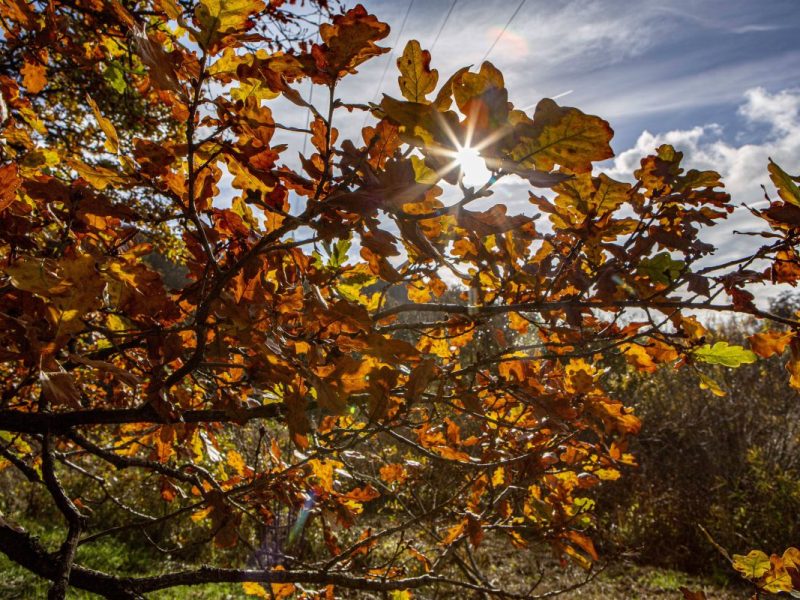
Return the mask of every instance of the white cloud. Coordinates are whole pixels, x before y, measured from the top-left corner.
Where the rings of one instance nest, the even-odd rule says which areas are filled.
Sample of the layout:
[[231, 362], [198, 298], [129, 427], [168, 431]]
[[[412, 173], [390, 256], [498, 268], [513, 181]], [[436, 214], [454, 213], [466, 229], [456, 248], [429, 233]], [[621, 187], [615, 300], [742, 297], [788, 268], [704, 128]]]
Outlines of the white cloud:
[[761, 142], [735, 145], [722, 138], [723, 128], [715, 123], [684, 129], [654, 134], [647, 130], [642, 133], [633, 147], [619, 154], [608, 171], [611, 176], [621, 178], [631, 174], [638, 165], [641, 158], [650, 153], [658, 146], [665, 143], [673, 145], [685, 155], [684, 164], [692, 168], [716, 170], [721, 173], [735, 202], [751, 204], [761, 200], [763, 196], [760, 186], [769, 183], [766, 168], [770, 156], [790, 171], [800, 170], [800, 90], [786, 90], [772, 94], [762, 88], [752, 88], [745, 93], [744, 100], [737, 113], [743, 118], [745, 127], [765, 124], [769, 130]]
[[[771, 196], [776, 197], [767, 173], [768, 159], [772, 158], [790, 173], [800, 172], [800, 89], [784, 90], [774, 94], [758, 87], [747, 90], [738, 112], [745, 127], [767, 126], [767, 132], [758, 143], [735, 144], [723, 139], [723, 128], [716, 123], [654, 134], [647, 130], [641, 134], [633, 147], [619, 154], [607, 172], [610, 176], [620, 179], [629, 179], [642, 157], [653, 152], [660, 144], [668, 143], [684, 153], [683, 167], [714, 170], [720, 173], [737, 209], [728, 220], [705, 233], [703, 238], [719, 247], [715, 263], [751, 252], [764, 243], [761, 237], [734, 235], [734, 231], [751, 231], [763, 229], [764, 224], [754, 218], [744, 205], [756, 206], [764, 203], [764, 192], [761, 186], [766, 186]], [[761, 290], [761, 297], [766, 297], [772, 290]]]
[[800, 115], [800, 93], [796, 90], [784, 90], [776, 94], [772, 95], [759, 87], [748, 90], [745, 94], [747, 101], [739, 109], [739, 113], [749, 121], [755, 123], [764, 123], [771, 126], [773, 133], [778, 135], [795, 133], [798, 126], [798, 115]]

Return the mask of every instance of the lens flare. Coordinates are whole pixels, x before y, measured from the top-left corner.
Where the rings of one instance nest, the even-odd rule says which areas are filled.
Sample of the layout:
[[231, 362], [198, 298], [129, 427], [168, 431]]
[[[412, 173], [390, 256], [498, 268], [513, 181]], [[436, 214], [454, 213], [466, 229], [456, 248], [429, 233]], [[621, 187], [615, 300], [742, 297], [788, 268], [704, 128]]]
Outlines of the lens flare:
[[458, 149], [456, 153], [455, 159], [460, 169], [465, 185], [472, 186], [481, 185], [487, 181], [492, 173], [486, 168], [485, 160], [481, 157], [478, 149], [470, 146], [465, 146]]

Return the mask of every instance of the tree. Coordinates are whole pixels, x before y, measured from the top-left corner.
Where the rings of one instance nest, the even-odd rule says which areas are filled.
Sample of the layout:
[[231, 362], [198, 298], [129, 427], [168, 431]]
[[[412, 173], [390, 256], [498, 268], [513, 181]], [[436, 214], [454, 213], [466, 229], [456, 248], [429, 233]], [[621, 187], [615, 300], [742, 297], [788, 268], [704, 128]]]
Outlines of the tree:
[[[350, 104], [337, 97], [337, 85], [366, 61], [382, 54], [389, 27], [359, 5], [321, 24], [318, 42], [272, 52], [259, 23], [277, 4], [258, 0], [38, 3], [3, 0], [0, 11], [8, 40], [55, 35], [66, 21], [74, 44], [47, 51], [31, 46], [0, 80], [5, 108], [0, 191], [2, 458], [33, 485], [45, 491], [65, 522], [63, 544], [51, 552], [7, 514], [0, 523], [0, 551], [52, 583], [50, 598], [63, 598], [69, 585], [112, 598], [138, 598], [159, 589], [219, 582], [243, 582], [247, 592], [265, 597], [336, 595], [336, 589], [399, 591], [439, 585], [528, 598], [530, 581], [502, 591], [472, 561], [487, 536], [520, 547], [539, 540], [588, 568], [597, 555], [590, 537], [592, 489], [634, 463], [625, 439], [639, 428], [638, 418], [604, 390], [605, 368], [621, 358], [643, 372], [665, 367], [700, 369], [705, 362], [733, 367], [791, 348], [789, 384], [800, 388], [800, 347], [796, 319], [759, 310], [747, 285], [797, 282], [800, 268], [795, 250], [800, 217], [798, 181], [773, 164], [768, 167], [782, 199], [752, 214], [766, 242], [757, 252], [713, 265], [714, 247], [700, 237], [734, 209], [716, 173], [682, 169], [682, 154], [665, 145], [643, 160], [630, 185], [593, 172], [593, 163], [612, 157], [610, 125], [598, 117], [543, 99], [531, 117], [509, 103], [501, 72], [486, 61], [476, 73], [462, 68], [440, 86], [429, 53], [410, 41], [398, 61], [402, 99], [384, 96], [379, 105]], [[109, 53], [85, 58], [113, 89], [121, 45], [129, 48], [126, 86], [149, 115], [167, 114], [178, 124], [164, 137], [158, 125], [123, 128], [114, 103], [86, 99], [67, 114], [95, 124], [86, 149], [59, 141], [58, 127], [36, 94], [58, 97], [86, 84], [77, 79], [63, 91], [49, 61], [61, 49], [76, 61], [81, 51]], [[141, 577], [99, 572], [81, 565], [75, 554], [101, 539], [157, 529], [172, 542], [214, 543], [218, 563]], [[168, 284], [145, 259], [154, 249], [138, 235], [155, 219], [138, 201], [156, 197], [169, 234], [180, 241], [169, 255], [187, 274]], [[753, 315], [766, 325], [749, 345], [708, 344], [694, 310]], [[486, 201], [499, 180], [515, 178], [531, 183], [531, 203], [550, 218], [545, 225]], [[465, 186], [456, 157], [463, 147], [477, 148], [492, 176], [480, 187]], [[279, 162], [284, 147], [272, 142], [276, 129], [311, 140], [297, 171]], [[340, 140], [335, 123], [341, 111], [366, 111], [376, 119], [357, 140]], [[269, 101], [281, 96], [311, 113], [309, 128], [289, 127], [274, 116]], [[322, 107], [305, 100], [298, 88], [306, 79], [326, 91]], [[443, 301], [449, 280], [460, 281], [460, 301]], [[220, 199], [225, 173], [237, 194], [228, 205]], [[445, 204], [443, 189], [457, 190], [460, 200]], [[118, 477], [137, 489], [120, 496]]]

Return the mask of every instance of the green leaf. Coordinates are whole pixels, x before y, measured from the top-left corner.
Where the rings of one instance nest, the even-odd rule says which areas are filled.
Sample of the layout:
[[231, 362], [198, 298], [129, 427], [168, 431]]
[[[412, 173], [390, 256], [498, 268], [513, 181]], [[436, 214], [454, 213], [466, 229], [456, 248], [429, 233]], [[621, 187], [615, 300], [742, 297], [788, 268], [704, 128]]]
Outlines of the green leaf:
[[684, 262], [673, 260], [668, 252], [662, 252], [650, 259], [644, 259], [640, 263], [636, 271], [641, 275], [645, 275], [654, 283], [661, 283], [669, 285], [679, 277], [684, 267]]
[[329, 266], [337, 268], [343, 265], [348, 260], [348, 254], [351, 244], [350, 239], [340, 239], [334, 246], [332, 250], [329, 262]]
[[733, 554], [733, 567], [738, 571], [746, 578], [752, 580], [760, 579], [770, 568], [770, 558], [763, 552], [758, 550], [754, 550], [746, 555]]
[[796, 206], [800, 207], [800, 187], [796, 184], [797, 178], [789, 175], [770, 159], [770, 163], [768, 169], [771, 178], [778, 191], [781, 198], [785, 201]]
[[756, 354], [739, 346], [731, 346], [726, 342], [716, 342], [713, 346], [707, 344], [693, 351], [693, 354], [697, 360], [711, 364], [717, 364], [729, 367], [736, 368], [743, 364], [747, 364], [756, 362], [757, 358]]
[[127, 86], [123, 70], [117, 62], [110, 62], [108, 65], [103, 75], [106, 81], [111, 88], [119, 94], [123, 94], [126, 90]]

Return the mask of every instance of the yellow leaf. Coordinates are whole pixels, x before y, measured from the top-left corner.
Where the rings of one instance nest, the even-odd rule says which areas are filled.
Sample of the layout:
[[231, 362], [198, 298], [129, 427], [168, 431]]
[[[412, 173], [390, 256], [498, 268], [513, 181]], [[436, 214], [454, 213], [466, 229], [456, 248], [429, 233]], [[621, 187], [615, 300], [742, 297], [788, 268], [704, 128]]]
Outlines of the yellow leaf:
[[761, 587], [766, 591], [771, 593], [790, 592], [794, 589], [792, 583], [792, 578], [783, 566], [778, 556], [772, 556], [772, 567], [769, 572], [765, 575], [763, 583]]
[[778, 190], [780, 197], [786, 202], [800, 207], [800, 189], [797, 184], [797, 178], [789, 175], [770, 159], [770, 163], [768, 169], [771, 178]]
[[618, 479], [621, 477], [621, 473], [618, 470], [610, 468], [605, 468], [601, 469], [597, 469], [594, 473], [596, 475], [602, 480], [606, 480], [613, 481]]
[[409, 300], [415, 303], [428, 303], [432, 298], [431, 288], [422, 280], [419, 280], [415, 282], [410, 282], [407, 286], [407, 293]]
[[760, 579], [770, 568], [770, 558], [763, 552], [758, 550], [754, 550], [746, 555], [733, 554], [733, 567], [738, 571], [746, 578], [752, 580]]
[[505, 480], [505, 471], [503, 467], [498, 467], [494, 472], [492, 476], [492, 480], [491, 481], [493, 486], [497, 487], [503, 485]]
[[258, 583], [252, 582], [245, 582], [241, 585], [245, 594], [253, 596], [257, 596], [261, 598], [269, 599], [270, 597], [268, 593], [264, 587]]
[[447, 546], [454, 542], [458, 538], [463, 534], [466, 528], [467, 524], [467, 519], [463, 519], [462, 521], [455, 525], [450, 528], [445, 536], [439, 544], [443, 546]]
[[243, 475], [247, 467], [244, 459], [240, 453], [235, 450], [230, 450], [227, 455], [227, 461], [228, 465], [232, 467], [239, 476]]
[[418, 40], [410, 40], [406, 45], [401, 57], [397, 59], [397, 64], [401, 74], [398, 81], [402, 94], [407, 100], [414, 102], [429, 103], [425, 96], [435, 89], [438, 79], [438, 71], [430, 68], [431, 57], [429, 51], [422, 50]]
[[103, 116], [94, 100], [87, 94], [87, 101], [101, 130], [102, 130], [106, 137], [105, 147], [107, 151], [114, 154], [118, 153], [119, 147], [119, 141], [117, 133], [111, 121]]
[[525, 124], [519, 127], [521, 141], [511, 152], [512, 159], [524, 167], [549, 171], [557, 164], [578, 173], [591, 172], [591, 162], [604, 160], [613, 156], [609, 142], [614, 133], [607, 122], [596, 116], [587, 115], [576, 108], [558, 106], [553, 100], [547, 98], [540, 101], [535, 109], [533, 125]]
[[787, 371], [790, 373], [790, 379], [789, 384], [795, 389], [800, 390], [800, 356], [796, 357], [793, 356], [787, 363], [786, 366]]
[[84, 179], [95, 188], [102, 191], [109, 186], [117, 186], [126, 182], [126, 178], [115, 171], [101, 166], [90, 166], [77, 159], [70, 159], [68, 162], [69, 166], [77, 172], [79, 176]]
[[270, 100], [277, 97], [281, 94], [272, 90], [261, 80], [254, 78], [248, 78], [238, 86], [232, 89], [230, 94], [234, 99], [244, 101], [250, 97], [260, 100]]
[[265, 4], [260, 0], [201, 0], [196, 9], [195, 14], [197, 21], [201, 28], [198, 43], [205, 49], [215, 50], [215, 44], [227, 35], [237, 34], [246, 30], [250, 16], [263, 10]]
[[715, 380], [702, 373], [699, 373], [700, 382], [699, 385], [700, 389], [707, 389], [713, 394], [717, 396], [722, 397], [726, 396], [726, 393]]

